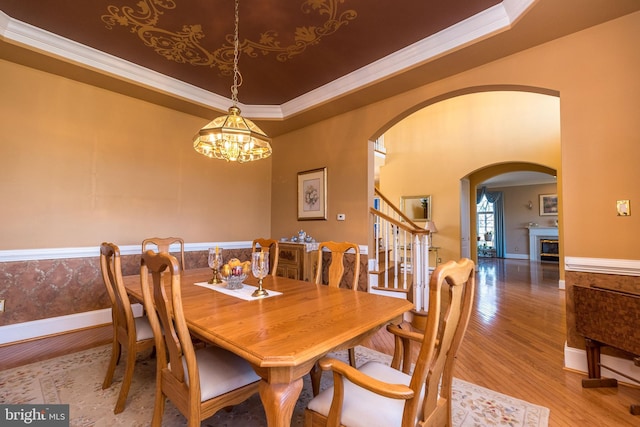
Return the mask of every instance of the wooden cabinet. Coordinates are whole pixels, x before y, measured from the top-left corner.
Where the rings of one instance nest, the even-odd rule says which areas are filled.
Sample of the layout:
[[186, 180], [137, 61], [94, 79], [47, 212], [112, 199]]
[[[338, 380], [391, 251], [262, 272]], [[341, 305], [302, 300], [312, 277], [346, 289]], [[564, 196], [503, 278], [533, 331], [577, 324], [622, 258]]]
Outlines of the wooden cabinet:
[[317, 264], [317, 243], [304, 244], [291, 242], [279, 242], [279, 257], [276, 275], [284, 277], [314, 282], [315, 268]]

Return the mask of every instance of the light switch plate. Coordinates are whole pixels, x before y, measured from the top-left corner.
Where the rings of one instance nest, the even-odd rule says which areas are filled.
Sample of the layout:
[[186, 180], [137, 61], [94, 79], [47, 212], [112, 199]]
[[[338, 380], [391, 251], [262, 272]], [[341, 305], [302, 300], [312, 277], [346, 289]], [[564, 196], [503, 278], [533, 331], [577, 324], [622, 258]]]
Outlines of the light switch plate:
[[337, 220], [340, 221], [344, 221], [346, 219], [346, 215], [344, 214], [337, 214]]

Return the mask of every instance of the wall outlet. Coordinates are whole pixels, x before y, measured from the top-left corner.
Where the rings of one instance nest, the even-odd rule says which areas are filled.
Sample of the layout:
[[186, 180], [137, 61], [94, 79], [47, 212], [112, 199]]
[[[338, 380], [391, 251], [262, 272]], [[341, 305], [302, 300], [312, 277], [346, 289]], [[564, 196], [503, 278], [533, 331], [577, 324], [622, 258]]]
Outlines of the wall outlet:
[[0, 313], [3, 313], [5, 310], [5, 301], [4, 299], [0, 299]]

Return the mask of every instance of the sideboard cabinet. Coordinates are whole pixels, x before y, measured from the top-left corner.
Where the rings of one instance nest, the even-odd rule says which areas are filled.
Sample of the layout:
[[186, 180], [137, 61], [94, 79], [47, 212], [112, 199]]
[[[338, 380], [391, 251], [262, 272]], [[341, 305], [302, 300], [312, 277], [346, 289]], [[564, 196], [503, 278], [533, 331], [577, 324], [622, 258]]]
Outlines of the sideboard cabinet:
[[279, 242], [279, 257], [276, 275], [284, 277], [313, 282], [317, 263], [317, 253], [318, 243]]

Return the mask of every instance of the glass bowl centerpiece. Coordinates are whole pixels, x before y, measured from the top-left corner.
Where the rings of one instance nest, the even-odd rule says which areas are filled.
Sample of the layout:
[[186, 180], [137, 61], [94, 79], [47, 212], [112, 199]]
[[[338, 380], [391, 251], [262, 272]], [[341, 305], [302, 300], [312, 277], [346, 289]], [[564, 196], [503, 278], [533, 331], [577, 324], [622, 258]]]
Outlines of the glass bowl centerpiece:
[[242, 262], [236, 258], [231, 258], [229, 262], [222, 266], [221, 273], [224, 283], [226, 283], [226, 288], [231, 289], [240, 289], [243, 287], [243, 283], [251, 269], [251, 265], [250, 261]]

